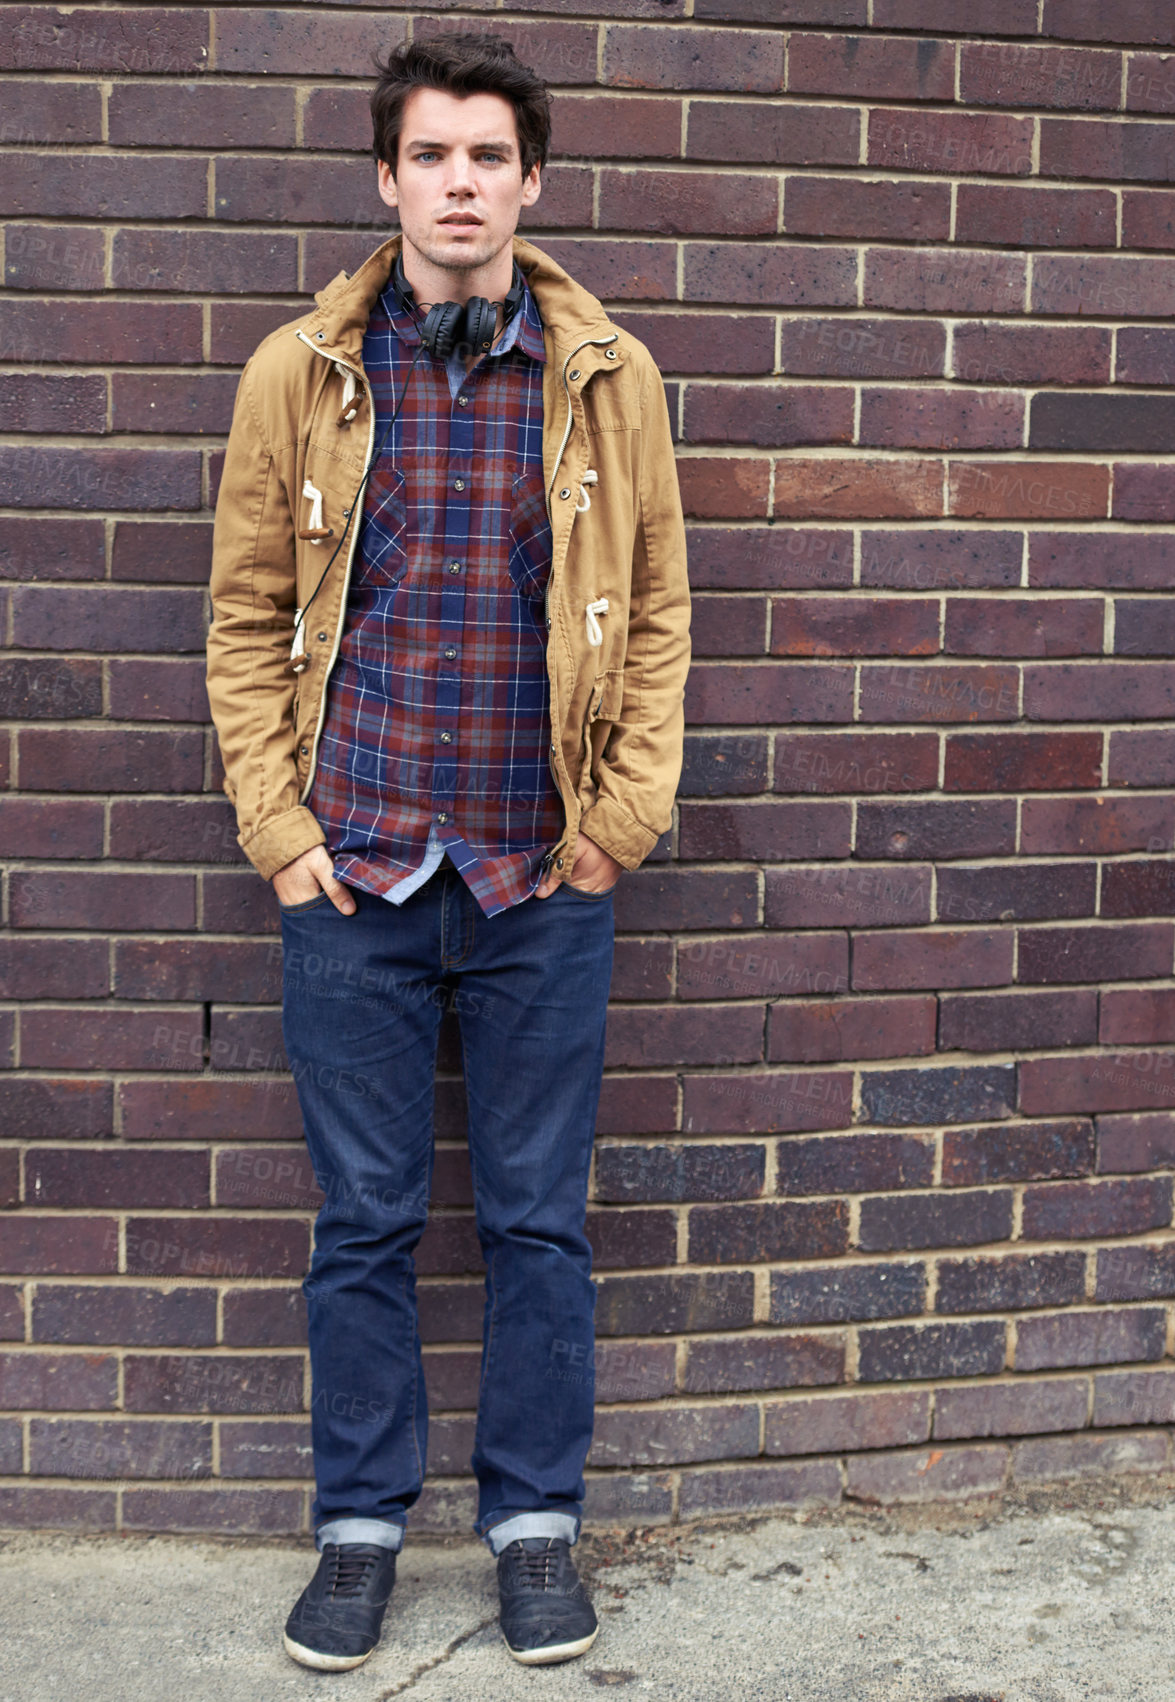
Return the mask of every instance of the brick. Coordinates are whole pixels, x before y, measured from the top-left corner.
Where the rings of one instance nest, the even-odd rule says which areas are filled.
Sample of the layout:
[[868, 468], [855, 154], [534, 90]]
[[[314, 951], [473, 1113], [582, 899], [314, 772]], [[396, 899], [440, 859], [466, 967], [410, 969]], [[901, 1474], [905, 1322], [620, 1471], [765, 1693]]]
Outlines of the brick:
[[[1061, 328], [965, 324], [956, 327], [953, 358], [954, 377], [973, 384], [1056, 384], [1109, 383], [1111, 374], [1111, 336], [1108, 330], [1091, 327]], [[1071, 398], [1057, 398], [1068, 404]]]
[[886, 1123], [961, 1123], [973, 1118], [1005, 1117], [1012, 1111], [1015, 1094], [1015, 1072], [1010, 1064], [956, 1064], [940, 1069], [892, 1069], [862, 1072], [862, 1117]]
[[800, 857], [847, 856], [850, 844], [850, 817], [847, 805], [824, 801], [791, 801], [783, 802], [727, 804], [698, 803], [681, 805], [680, 854], [688, 859], [777, 860], [781, 854]]
[[1024, 542], [1019, 532], [985, 528], [981, 531], [923, 528], [900, 530], [864, 530], [861, 535], [861, 584], [923, 590], [986, 585], [1008, 586], [1019, 585]]
[[960, 867], [941, 871], [938, 886], [938, 921], [1038, 920], [1059, 917], [1093, 917], [1096, 904], [1096, 870], [1094, 865], [1022, 864], [1014, 869], [1001, 866], [966, 869]]
[[993, 1051], [1086, 1045], [1097, 1039], [1097, 995], [1095, 989], [1081, 989], [1068, 992], [973, 994], [944, 994], [939, 1001], [939, 1044], [944, 1050]]
[[[996, 114], [912, 111], [881, 107], [868, 113], [868, 165], [953, 175], [1001, 175], [1026, 176], [1032, 173], [1033, 120]], [[964, 65], [973, 47], [963, 44]]]
[[8, 373], [0, 377], [0, 423], [5, 431], [56, 433], [99, 433], [105, 430], [106, 402], [106, 379], [100, 376], [64, 376]]
[[215, 1290], [188, 1288], [156, 1289], [140, 1284], [99, 1285], [37, 1283], [32, 1299], [32, 1339], [37, 1342], [73, 1345], [178, 1346], [211, 1346], [217, 1339]]
[[1013, 393], [949, 391], [937, 388], [887, 388], [862, 391], [859, 437], [861, 446], [944, 450], [963, 449], [1018, 449], [1024, 441], [1025, 399]]
[[975, 244], [1004, 245], [1018, 249], [1115, 247], [1117, 243], [1117, 198], [1111, 190], [1058, 189], [962, 183], [957, 188], [955, 240]]
[[1037, 0], [970, 0], [965, 10], [954, 19], [944, 20], [941, 0], [873, 0], [873, 22], [875, 27], [889, 29], [930, 29], [975, 35], [1035, 35], [1038, 15]]
[[1175, 308], [1175, 257], [1085, 256], [1054, 256], [1045, 254], [1035, 258], [1033, 271], [1032, 312], [1061, 315], [1066, 317], [1167, 318]]
[[842, 594], [827, 598], [809, 596], [772, 599], [772, 655], [906, 655], [933, 654], [938, 648], [938, 618], [934, 605], [913, 603], [907, 599], [853, 598]]
[[[694, 98], [689, 104], [686, 155], [692, 160], [805, 165], [856, 165], [859, 160], [861, 117], [849, 107], [820, 105], [789, 100], [785, 105], [768, 105], [763, 102], [710, 101]], [[594, 109], [593, 130], [599, 129], [599, 97], [585, 104]], [[595, 142], [590, 152], [599, 153], [600, 141]]]
[[[857, 306], [857, 252], [852, 247], [780, 241], [769, 244], [684, 244], [684, 299], [688, 302], [723, 302], [756, 306], [765, 302], [782, 301], [790, 308], [807, 307], [828, 308]], [[729, 340], [732, 329], [724, 318], [720, 336], [711, 342], [710, 364], [698, 370], [724, 370], [714, 364], [729, 357], [722, 345]], [[774, 329], [772, 325], [771, 357], [766, 366], [749, 369], [771, 371], [774, 367]], [[746, 337], [746, 324], [737, 327], [740, 340]]]
[[[777, 33], [754, 34], [750, 31], [615, 25], [607, 29], [602, 78], [609, 87], [623, 87], [773, 93], [781, 89], [783, 80], [783, 37]], [[591, 77], [584, 80], [595, 81], [593, 51]]]
[[1001, 1319], [942, 1323], [893, 1324], [862, 1328], [859, 1333], [859, 1377], [862, 1382], [901, 1381], [925, 1378], [992, 1375], [1004, 1370], [1006, 1325]]
[[1080, 1429], [1085, 1425], [1089, 1399], [1089, 1380], [1084, 1378], [1063, 1378], [1013, 1384], [991, 1384], [960, 1388], [943, 1387], [935, 1392], [934, 1439], [957, 1439], [975, 1436], [1007, 1436]]
[[860, 867], [827, 865], [767, 872], [766, 882], [766, 920], [771, 924], [781, 926], [847, 927], [916, 922], [929, 919], [930, 885], [929, 869], [871, 870]]
[[1143, 1112], [1138, 1113], [1106, 1114], [1096, 1118], [1098, 1137], [1098, 1170], [1105, 1173], [1148, 1171], [1169, 1165], [1171, 1152], [1175, 1151], [1175, 1117], [1167, 1111]]
[[1101, 1364], [1160, 1359], [1164, 1356], [1165, 1315], [1162, 1307], [1142, 1307], [1036, 1315], [1020, 1319], [1016, 1325], [1016, 1370], [1046, 1369], [1071, 1365]]
[[886, 667], [879, 664], [861, 668], [860, 705], [862, 717], [875, 722], [997, 722], [1017, 719], [1018, 668], [937, 662], [933, 667], [909, 667], [897, 661]]
[[0, 68], [15, 70], [28, 69], [126, 72], [128, 65], [128, 43], [133, 42], [133, 67], [140, 73], [190, 73], [206, 70], [209, 14], [197, 8], [179, 15], [172, 8], [146, 7], [131, 10], [109, 9], [93, 17], [80, 17], [67, 8], [27, 5], [13, 7], [4, 48], [0, 54]]
[[741, 1205], [692, 1206], [688, 1212], [689, 1262], [719, 1264], [833, 1257], [848, 1250], [848, 1215], [846, 1202], [834, 1200], [816, 1203], [766, 1202]]
[[[1050, 1059], [1027, 1059], [1020, 1061], [1020, 1110], [1026, 1114], [1053, 1113], [1063, 1111], [1091, 1111], [1153, 1109], [1157, 1091], [1163, 1091], [1163, 1079], [1170, 1067], [1170, 1054], [1132, 1053], [1116, 1057], [1098, 1054]], [[1136, 973], [1145, 974], [1145, 964]]]
[[940, 1313], [964, 1313], [988, 1311], [1011, 1311], [1070, 1304], [1084, 1299], [1086, 1259], [1082, 1251], [1070, 1251], [990, 1256], [979, 1255], [939, 1258], [935, 1309]]
[[1175, 411], [1170, 397], [1156, 396], [1091, 394], [1087, 396], [1050, 393], [1036, 396], [1032, 403], [1030, 443], [1033, 448], [1115, 453], [1120, 452], [1163, 453], [1169, 442]]
[[[52, 153], [15, 152], [10, 156], [0, 206], [5, 216], [35, 217], [39, 214], [55, 218], [92, 217], [97, 206], [110, 218], [147, 218], [170, 220], [203, 216], [205, 202], [206, 164], [201, 158], [149, 157], [110, 153], [79, 154], [69, 172], [61, 172], [58, 156]], [[96, 318], [102, 303], [76, 304]], [[182, 316], [186, 319], [192, 310], [185, 307]], [[100, 287], [95, 279], [89, 287]]]
[[195, 924], [195, 884], [189, 877], [160, 874], [148, 875], [108, 871], [80, 872], [23, 871], [10, 877], [11, 904], [10, 921], [13, 926], [34, 928], [137, 929], [190, 928]]
[[282, 1347], [305, 1347], [307, 1340], [307, 1315], [305, 1298], [300, 1286], [283, 1288], [226, 1290], [223, 1302], [224, 1329], [223, 1338], [228, 1346], [271, 1348]]
[[8, 519], [0, 546], [0, 580], [82, 580], [103, 578], [105, 573], [105, 523], [101, 518], [81, 519], [62, 514], [55, 516], [52, 530], [48, 532], [40, 519], [13, 516]]
[[930, 1395], [922, 1390], [882, 1391], [794, 1398], [766, 1404], [764, 1453], [777, 1455], [846, 1452], [916, 1444], [928, 1439], [930, 1423]]
[[746, 1457], [757, 1450], [759, 1430], [758, 1408], [750, 1403], [633, 1410], [607, 1408], [597, 1413], [588, 1461], [593, 1465], [665, 1465], [691, 1461]]
[[[679, 1514], [686, 1519], [708, 1514], [728, 1514], [763, 1508], [773, 1509], [787, 1505], [816, 1505], [835, 1506], [841, 1500], [841, 1485], [836, 1463], [832, 1461], [813, 1461], [799, 1466], [766, 1466], [758, 1465], [682, 1473], [679, 1491]], [[737, 0], [742, 6], [756, 0]]]
[[1104, 917], [1127, 917], [1171, 914], [1173, 869], [1170, 863], [1133, 861], [1128, 864], [1108, 867], [1105, 873], [1100, 909]]
[[96, 660], [14, 656], [0, 661], [0, 703], [6, 716], [21, 720], [94, 718], [102, 714], [102, 690], [101, 663]]
[[1096, 1282], [1093, 1298], [1098, 1301], [1138, 1299], [1175, 1294], [1175, 1243], [1165, 1242], [1153, 1246], [1136, 1245], [1099, 1249], [1096, 1255]]
[[1012, 978], [1012, 931], [995, 928], [966, 929], [904, 930], [899, 934], [859, 933], [854, 943], [853, 988], [872, 990], [923, 987], [940, 988], [1007, 984]]
[[678, 1201], [750, 1198], [762, 1193], [767, 1149], [760, 1143], [713, 1145], [692, 1143], [684, 1145], [645, 1144], [624, 1146], [610, 1144], [597, 1146], [595, 1199], [605, 1201], [628, 1202], [653, 1200]]
[[1163, 522], [1175, 519], [1175, 503], [1166, 478], [1167, 469], [1165, 465], [1145, 465], [1137, 463], [1125, 463], [1115, 467], [1113, 519]]
[[827, 1323], [918, 1314], [924, 1310], [926, 1290], [926, 1269], [920, 1261], [897, 1263], [861, 1263], [770, 1273], [770, 1321], [775, 1324]]
[[102, 141], [102, 97], [98, 84], [60, 83], [29, 79], [25, 81], [12, 80], [7, 87], [5, 136], [7, 141], [18, 141], [26, 145], [40, 142], [78, 145]]
[[[676, 1474], [647, 1472], [629, 1473], [615, 1471], [599, 1476], [586, 1476], [584, 1510], [586, 1518], [603, 1523], [616, 1520], [653, 1524], [669, 1522], [673, 1510]], [[454, 1514], [454, 1528], [466, 1528], [470, 1518], [476, 1518], [476, 1491], [470, 1490], [469, 1505], [464, 1514], [464, 1525], [459, 1527]]]
[[1175, 181], [1175, 140], [1168, 125], [1138, 121], [1051, 119], [1041, 119], [1039, 175], [1049, 177], [1166, 183]]
[[682, 1386], [683, 1393], [713, 1394], [841, 1383], [845, 1380], [845, 1338], [825, 1335], [792, 1336], [775, 1333], [762, 1336], [747, 1335], [690, 1342]]
[[1024, 255], [983, 252], [957, 252], [936, 248], [896, 248], [870, 247], [865, 253], [863, 306], [907, 312], [1013, 314], [1023, 311], [1026, 300], [1026, 261]]
[[851, 393], [845, 386], [767, 385], [741, 386], [697, 383], [685, 386], [683, 440], [688, 443], [742, 443], [777, 448], [816, 443], [851, 444], [853, 437], [853, 405]]
[[784, 664], [773, 662], [765, 664], [702, 664], [692, 669], [685, 696], [687, 722], [706, 722], [714, 725], [731, 724], [847, 721], [852, 718], [852, 669], [838, 665]]
[[0, 1382], [4, 1388], [6, 1406], [11, 1409], [97, 1410], [114, 1408], [117, 1397], [117, 1360], [114, 1354], [71, 1354], [14, 1349], [0, 1353]]
[[1104, 1181], [1058, 1182], [1024, 1188], [1022, 1233], [1025, 1237], [1068, 1239], [1138, 1233], [1171, 1223], [1171, 1177], [1157, 1178], [1117, 1179]]
[[181, 1011], [140, 1012], [118, 1009], [82, 1011], [69, 1007], [61, 1009], [42, 1008], [26, 1011], [22, 1032], [22, 1065], [41, 1068], [85, 1068], [99, 1060], [108, 1069], [139, 1069], [169, 1067], [160, 1058], [160, 1026], [167, 1037], [180, 1036], [187, 1056], [183, 1067], [193, 1068], [191, 1049], [194, 1045], [197, 1067], [203, 1056], [201, 1012]]
[[814, 459], [786, 458], [777, 462], [773, 511], [777, 518], [804, 519], [825, 515], [837, 519], [933, 518], [942, 515], [942, 466], [937, 460], [826, 456]]
[[1088, 924], [1080, 928], [1042, 928], [1025, 931], [1020, 942], [1018, 977], [1023, 982], [1062, 982], [1131, 979], [1168, 973], [1174, 931], [1166, 926], [1140, 924], [1135, 926], [1102, 927]]
[[25, 1213], [0, 1217], [0, 1270], [7, 1274], [110, 1274], [118, 1268], [118, 1233], [116, 1220], [109, 1217], [85, 1217]]
[[111, 563], [111, 579], [207, 583], [211, 562], [211, 525], [206, 522], [178, 520], [140, 522], [122, 520], [114, 522], [114, 541]]
[[960, 45], [959, 98], [967, 104], [1025, 107], [1060, 108], [1085, 111], [1113, 110], [1121, 104], [1122, 55], [1107, 50], [969, 41]]
[[0, 1526], [36, 1530], [98, 1530], [112, 1532], [115, 1528], [117, 1497], [115, 1491], [79, 1490], [68, 1488], [19, 1485], [0, 1489]]
[[1097, 787], [1101, 777], [1101, 734], [1024, 734], [1012, 733], [972, 734], [959, 732], [946, 735], [943, 787], [945, 791], [993, 791], [1008, 793]]
[[1116, 786], [1137, 786], [1169, 783], [1168, 776], [1175, 767], [1175, 741], [1166, 733], [1148, 728], [1136, 731], [1111, 732], [1108, 778], [1110, 784]]
[[777, 1143], [776, 1192], [791, 1197], [796, 1195], [868, 1192], [883, 1188], [931, 1187], [934, 1183], [934, 1153], [932, 1143], [917, 1136], [866, 1133], [833, 1136], [793, 1137]]
[[120, 1084], [119, 1097], [122, 1134], [126, 1140], [207, 1140], [209, 1128], [216, 1128], [219, 1139], [297, 1139], [301, 1132], [301, 1117], [293, 1084], [249, 1081], [181, 1078], [172, 1080], [129, 1080]]
[[738, 595], [726, 596], [714, 594], [699, 599], [692, 604], [690, 633], [692, 656], [760, 656], [764, 652], [767, 618], [766, 606], [763, 599]]
[[1175, 1410], [1175, 1378], [1170, 1371], [1110, 1372], [1094, 1375], [1092, 1423], [1097, 1426], [1156, 1424], [1170, 1424]]
[[299, 1489], [234, 1490], [133, 1489], [122, 1492], [122, 1524], [126, 1530], [209, 1532], [224, 1535], [294, 1535], [303, 1531], [303, 1492]]
[[[176, 148], [270, 147], [292, 149], [296, 146], [296, 94], [294, 88], [236, 84], [152, 83], [140, 77], [132, 85], [113, 83], [108, 98], [109, 143], [117, 147], [149, 145]], [[118, 232], [115, 236], [116, 253], [120, 237], [144, 236], [148, 240], [191, 242], [193, 246], [216, 245], [223, 241], [222, 233], [208, 232]], [[242, 258], [249, 253], [253, 239], [242, 237]], [[294, 242], [293, 234], [282, 242]]]
[[191, 510], [200, 507], [200, 467], [197, 452], [185, 450], [122, 448], [95, 448], [75, 449], [9, 447], [0, 452], [0, 500], [11, 506], [38, 506], [45, 489], [51, 488], [59, 507], [96, 510], [113, 505], [145, 510]]
[[912, 1453], [905, 1449], [895, 1454], [868, 1454], [845, 1461], [849, 1480], [844, 1491], [854, 1500], [886, 1506], [893, 1501], [945, 1501], [970, 1498], [979, 1494], [997, 1494], [1005, 1483], [1009, 1460], [1004, 1447], [961, 1448], [924, 1448]]
[[[752, 376], [770, 373], [774, 368], [775, 321], [764, 317], [731, 319], [729, 315], [703, 314], [645, 314], [617, 311], [615, 321], [645, 343], [664, 373], [687, 375], [694, 373], [748, 375]], [[679, 462], [679, 478], [689, 464]]]
[[946, 1198], [917, 1195], [868, 1198], [862, 1202], [858, 1241], [862, 1251], [875, 1252], [972, 1245], [1009, 1239], [1012, 1232], [1012, 1191], [994, 1189]]
[[124, 1364], [125, 1402], [127, 1412], [200, 1413], [262, 1413], [302, 1411], [303, 1400], [303, 1355], [145, 1354], [127, 1353]]
[[775, 233], [778, 220], [778, 192], [775, 180], [767, 175], [684, 172], [644, 169], [639, 172], [605, 169], [599, 172], [598, 226], [623, 231], [648, 231], [664, 235], [690, 235], [709, 234], [734, 237]]
[[945, 331], [935, 322], [904, 323], [881, 319], [817, 318], [807, 317], [783, 321], [779, 356], [783, 370], [788, 373], [840, 377], [880, 377], [888, 380], [941, 375], [944, 371]]
[[212, 1440], [211, 1425], [195, 1423], [165, 1423], [147, 1420], [86, 1420], [33, 1418], [29, 1422], [30, 1474], [74, 1478], [205, 1478], [211, 1475]]
[[1175, 825], [1175, 802], [1162, 798], [1098, 797], [1032, 800], [1025, 803], [1022, 824], [1022, 850], [1028, 854], [1068, 853], [1111, 854], [1152, 849], [1156, 840], [1163, 846], [1170, 843]]
[[943, 1185], [970, 1186], [1000, 1181], [1017, 1181], [1092, 1175], [1097, 1165], [1093, 1126], [1087, 1118], [964, 1129], [949, 1129], [944, 1132], [942, 1174]]
[[0, 1081], [0, 1119], [7, 1138], [102, 1138], [112, 1133], [112, 1087], [110, 1082], [71, 1077], [56, 1080], [46, 1077], [22, 1077]]
[[1175, 583], [1175, 540], [1165, 535], [1131, 535], [1129, 550], [1122, 549], [1121, 534], [1034, 531], [1030, 535], [1029, 580], [1034, 587], [1093, 587], [1142, 589], [1163, 589]]
[[148, 1206], [199, 1208], [209, 1205], [207, 1154], [197, 1151], [98, 1151], [74, 1148], [30, 1147], [25, 1154], [26, 1202], [34, 1206], [103, 1209]]
[[727, 1329], [750, 1325], [753, 1317], [753, 1272], [713, 1272], [671, 1275], [604, 1276], [598, 1284], [595, 1323], [597, 1336], [667, 1334], [720, 1328]]
[[1170, 1024], [1175, 1014], [1175, 989], [1108, 989], [1100, 995], [1100, 1027], [1097, 1037], [1103, 1044], [1124, 1043], [1164, 1042], [1171, 1031]]
[[844, 1127], [851, 1121], [851, 1073], [831, 1072], [744, 1074], [732, 1077], [713, 1075], [685, 1077], [682, 1129], [686, 1133], [719, 1134], [753, 1134]]
[[1168, 1445], [1166, 1436], [1140, 1433], [1132, 1437], [1118, 1435], [1104, 1438], [1088, 1434], [1077, 1437], [1027, 1440], [1013, 1448], [1013, 1476], [1018, 1481], [1043, 1481], [1122, 1472], [1157, 1471], [1168, 1467]]
[[313, 1477], [313, 1465], [310, 1425], [304, 1421], [255, 1419], [236, 1422], [223, 1420], [219, 1427], [219, 1475], [228, 1478]]
[[[108, 943], [98, 938], [71, 941], [69, 953], [63, 954], [57, 939], [32, 937], [10, 938], [5, 943], [4, 961], [0, 966], [0, 997], [14, 999], [63, 998], [83, 999], [102, 997], [110, 991], [108, 976]], [[12, 820], [0, 804], [0, 836]], [[98, 853], [67, 853], [87, 855]]]
[[1083, 663], [1080, 672], [1080, 690], [1075, 692], [1071, 666], [1060, 664], [1051, 668], [1029, 668], [1025, 669], [1024, 704], [1026, 717], [1031, 720], [1061, 720], [1170, 719], [1175, 682], [1175, 675], [1166, 663], [1137, 664], [1110, 662], [1101, 664]]
[[[1122, 246], [1133, 248], [1169, 250], [1175, 247], [1175, 195], [1168, 191], [1149, 192], [1125, 191], [1122, 195]], [[1161, 340], [1163, 333], [1150, 327], [1133, 329], [1129, 335], [1133, 339], [1150, 334]], [[1157, 382], [1157, 377], [1148, 376], [1143, 382]]]
[[706, 999], [740, 997], [775, 997], [785, 993], [847, 990], [848, 943], [843, 935], [802, 933], [791, 934], [760, 931], [752, 935], [729, 935], [708, 940], [698, 939], [677, 946], [676, 985], [678, 999]]
[[[554, 106], [551, 146], [555, 158], [582, 156], [590, 159], [619, 156], [640, 159], [676, 158], [682, 152], [682, 102], [672, 99], [629, 97], [619, 98], [594, 94], [584, 97], [563, 94]], [[693, 146], [689, 151], [690, 158], [717, 157], [703, 155]], [[756, 162], [763, 156], [755, 153]]]
[[856, 96], [949, 102], [954, 99], [955, 45], [944, 41], [890, 37], [811, 35], [798, 33], [789, 40], [788, 65], [788, 90], [792, 93], [830, 93], [842, 99]]
[[[95, 291], [106, 288], [105, 237], [100, 227], [71, 224], [24, 224], [14, 221], [6, 226], [3, 280], [8, 289], [59, 291], [64, 288]], [[55, 111], [60, 112], [60, 96], [67, 96], [71, 107], [77, 110], [79, 123], [84, 127], [87, 96], [99, 97], [97, 86], [85, 91], [75, 83], [31, 82], [9, 86], [9, 95], [18, 102], [23, 94], [34, 99], [45, 112], [48, 125], [53, 125]], [[25, 134], [35, 141], [38, 123], [26, 119]]]
[[878, 240], [912, 236], [923, 242], [948, 241], [950, 225], [950, 188], [944, 183], [899, 180], [891, 182], [840, 177], [788, 176], [784, 192], [784, 230], [791, 236], [843, 237]]
[[959, 460], [951, 462], [949, 512], [960, 517], [994, 519], [1020, 517], [1033, 520], [1067, 517], [1073, 520], [1105, 518], [1109, 512], [1110, 469], [1105, 466], [1075, 462], [1005, 462], [991, 464]]
[[699, 18], [733, 19], [772, 24], [863, 25], [867, 18], [867, 0], [694, 0], [694, 15]]
[[1096, 0], [1044, 0], [1042, 34], [1080, 40], [1167, 45], [1175, 45], [1175, 23], [1164, 0], [1118, 0], [1112, 11], [1108, 11]]
[[157, 1280], [171, 1275], [210, 1277], [278, 1277], [301, 1276], [308, 1265], [309, 1249], [308, 1225], [300, 1222], [259, 1218], [199, 1218], [193, 1217], [129, 1217], [125, 1226], [127, 1273], [149, 1276]]
[[806, 1000], [792, 998], [770, 1006], [767, 1051], [767, 1061], [808, 1063], [835, 1062], [843, 1058], [864, 1060], [900, 1056], [930, 1055], [934, 1052], [936, 1005], [931, 994], [885, 999], [838, 999]]
[[774, 789], [783, 793], [865, 793], [930, 790], [935, 787], [938, 773], [937, 742], [930, 733], [870, 732], [790, 734], [779, 732], [774, 741]]

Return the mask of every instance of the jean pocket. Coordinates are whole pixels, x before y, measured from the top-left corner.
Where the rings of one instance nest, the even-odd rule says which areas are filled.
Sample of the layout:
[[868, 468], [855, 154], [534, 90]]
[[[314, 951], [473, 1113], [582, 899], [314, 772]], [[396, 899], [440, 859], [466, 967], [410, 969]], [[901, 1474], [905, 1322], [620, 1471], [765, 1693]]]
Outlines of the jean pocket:
[[358, 548], [357, 577], [361, 582], [380, 587], [394, 586], [402, 580], [407, 570], [409, 560], [407, 548], [408, 536], [405, 482], [402, 472], [396, 468], [377, 464], [372, 473], [364, 507], [363, 528]]
[[278, 902], [279, 912], [284, 915], [298, 914], [317, 908], [322, 904], [332, 902], [329, 895], [325, 889], [321, 889], [314, 897], [291, 905]]
[[552, 559], [552, 533], [546, 503], [545, 483], [541, 471], [524, 472], [514, 480], [511, 490], [508, 566], [512, 581], [521, 595], [537, 599], [544, 597]]
[[615, 893], [618, 881], [608, 888], [598, 891], [592, 891], [580, 888], [565, 879], [557, 890], [567, 890], [578, 898], [590, 901], [601, 901], [610, 897]]

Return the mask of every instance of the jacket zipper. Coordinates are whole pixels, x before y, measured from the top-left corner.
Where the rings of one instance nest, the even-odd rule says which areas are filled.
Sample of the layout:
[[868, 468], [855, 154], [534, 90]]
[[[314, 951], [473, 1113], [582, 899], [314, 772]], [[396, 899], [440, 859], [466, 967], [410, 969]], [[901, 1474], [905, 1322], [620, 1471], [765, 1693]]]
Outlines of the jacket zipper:
[[[347, 516], [355, 522], [344, 570], [344, 577], [333, 644], [326, 665], [316, 723], [311, 743], [307, 776], [299, 801], [304, 804], [309, 795], [315, 772], [318, 746], [324, 721], [327, 697], [326, 686], [340, 647], [353, 560], [360, 529], [360, 515]], [[375, 423], [375, 409], [366, 375], [359, 369], [321, 349], [299, 329], [296, 336], [333, 366], [343, 366], [360, 380], [367, 391], [369, 419], [369, 436], [363, 467], [368, 466], [374, 444]], [[356, 507], [361, 499], [356, 498]]]

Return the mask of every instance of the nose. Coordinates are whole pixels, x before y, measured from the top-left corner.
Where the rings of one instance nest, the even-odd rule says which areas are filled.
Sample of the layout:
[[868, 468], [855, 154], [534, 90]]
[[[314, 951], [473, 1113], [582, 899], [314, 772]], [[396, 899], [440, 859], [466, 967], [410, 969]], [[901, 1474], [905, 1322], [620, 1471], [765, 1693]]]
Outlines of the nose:
[[458, 150], [450, 157], [450, 172], [447, 193], [450, 197], [468, 197], [476, 193], [472, 160], [468, 153]]

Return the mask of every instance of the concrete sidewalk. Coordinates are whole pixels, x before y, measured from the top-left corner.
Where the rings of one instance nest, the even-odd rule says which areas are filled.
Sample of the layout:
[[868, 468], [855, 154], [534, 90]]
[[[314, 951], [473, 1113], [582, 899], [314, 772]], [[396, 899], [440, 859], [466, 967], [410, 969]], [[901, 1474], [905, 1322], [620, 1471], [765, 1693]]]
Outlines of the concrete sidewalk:
[[1028, 1702], [1171, 1702], [1175, 1695], [1175, 1478], [1126, 1474], [975, 1501], [882, 1510], [855, 1505], [790, 1515], [613, 1533], [586, 1530], [576, 1555], [601, 1619], [601, 1634], [586, 1657], [552, 1668], [522, 1668], [499, 1640], [494, 1562], [482, 1543], [408, 1537], [381, 1643], [365, 1667], [344, 1675], [316, 1675], [290, 1662], [279, 1644], [284, 1616], [314, 1568], [314, 1548], [307, 1542], [0, 1534], [0, 1702], [47, 1702], [80, 1694], [89, 1702], [266, 1702], [311, 1696], [317, 1702], [373, 1702], [410, 1693], [414, 1702], [501, 1702], [595, 1696], [602, 1687], [670, 1702]]

